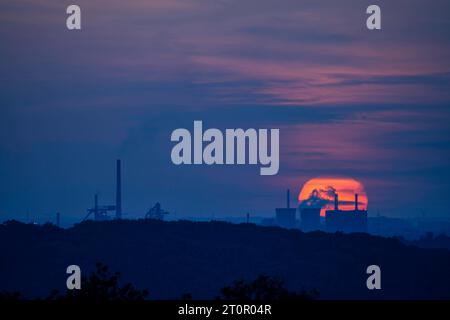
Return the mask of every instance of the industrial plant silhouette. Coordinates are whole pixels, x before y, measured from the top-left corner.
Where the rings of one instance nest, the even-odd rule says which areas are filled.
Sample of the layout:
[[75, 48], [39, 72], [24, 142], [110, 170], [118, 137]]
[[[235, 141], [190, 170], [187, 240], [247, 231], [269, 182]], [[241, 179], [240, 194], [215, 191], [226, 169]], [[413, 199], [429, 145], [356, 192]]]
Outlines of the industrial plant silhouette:
[[94, 207], [87, 209], [88, 212], [86, 216], [83, 220], [87, 220], [93, 214], [95, 221], [103, 221], [111, 219], [107, 212], [115, 211], [115, 219], [122, 219], [122, 204], [121, 191], [122, 193], [121, 186], [121, 161], [119, 158], [116, 163], [116, 201], [115, 205], [98, 205], [98, 194], [95, 194], [94, 199]]
[[282, 227], [289, 228], [299, 227], [302, 231], [310, 231], [325, 230], [328, 232], [335, 232], [339, 231], [344, 232], [367, 232], [367, 210], [360, 210], [358, 207], [358, 194], [355, 194], [354, 210], [340, 210], [339, 207], [338, 193], [334, 194], [334, 210], [326, 210], [325, 217], [325, 226], [322, 226], [320, 212], [322, 208], [321, 206], [299, 206], [298, 209], [300, 216], [300, 221], [297, 220], [297, 208], [290, 208], [290, 191], [287, 190], [286, 208], [276, 208], [276, 215], [275, 224]]
[[[359, 210], [358, 193], [355, 197], [353, 210], [340, 210], [338, 193], [334, 194], [334, 208], [326, 211], [325, 218], [320, 216], [320, 207], [307, 206], [291, 207], [289, 189], [286, 194], [286, 208], [275, 208], [275, 216], [263, 226], [250, 223], [248, 213], [244, 223], [238, 224], [217, 221], [199, 222], [182, 220], [164, 221], [168, 213], [158, 202], [139, 220], [123, 219], [121, 160], [116, 161], [116, 199], [114, 205], [100, 205], [96, 194], [94, 198], [94, 206], [87, 209], [87, 214], [82, 221], [67, 229], [59, 228], [61, 214], [57, 214], [56, 224], [27, 224], [15, 221], [7, 221], [0, 225], [0, 250], [5, 258], [0, 265], [0, 299], [45, 298], [54, 289], [65, 293], [66, 267], [72, 264], [79, 265], [85, 277], [84, 287], [92, 291], [51, 295], [51, 299], [216, 299], [316, 299], [450, 299], [450, 251], [446, 249], [425, 249], [418, 246], [430, 248], [436, 243], [445, 244], [450, 242], [442, 238], [428, 238], [421, 242], [408, 242], [398, 239], [374, 236], [367, 233], [367, 210]], [[369, 291], [366, 286], [366, 267], [375, 263], [383, 269], [383, 290]], [[119, 275], [110, 273], [100, 262], [119, 272], [126, 285], [119, 285]]]
[[[362, 210], [358, 209], [358, 194], [355, 194], [354, 210], [339, 210], [339, 197], [338, 193], [334, 193], [334, 210], [326, 210], [325, 221], [325, 225], [322, 225], [320, 214], [322, 207], [316, 205], [300, 206], [298, 208], [291, 208], [290, 201], [290, 190], [287, 190], [286, 199], [286, 208], [275, 208], [275, 219], [269, 224], [287, 228], [299, 228], [305, 231], [325, 230], [329, 232], [334, 232], [338, 231], [347, 232], [367, 232], [367, 210]], [[94, 206], [87, 209], [87, 214], [83, 220], [84, 221], [91, 217], [96, 221], [104, 221], [114, 219], [122, 219], [122, 194], [121, 159], [116, 160], [116, 196], [115, 205], [99, 205], [98, 198], [98, 194], [94, 194]], [[163, 219], [169, 212], [162, 209], [161, 205], [158, 201], [145, 215], [145, 219]], [[318, 197], [318, 192], [313, 190], [311, 197]], [[246, 217], [247, 223], [249, 220], [249, 215], [247, 212]], [[111, 212], [116, 212], [114, 217], [109, 214]], [[58, 212], [57, 220], [59, 221], [60, 217]], [[299, 219], [297, 219], [297, 211], [299, 214]], [[60, 222], [57, 222], [58, 227]]]

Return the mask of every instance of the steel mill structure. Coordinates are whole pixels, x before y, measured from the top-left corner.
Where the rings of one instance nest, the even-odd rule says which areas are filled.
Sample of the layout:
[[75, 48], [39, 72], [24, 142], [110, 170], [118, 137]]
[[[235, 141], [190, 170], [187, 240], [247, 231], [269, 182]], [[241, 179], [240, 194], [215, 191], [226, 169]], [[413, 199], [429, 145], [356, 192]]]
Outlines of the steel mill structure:
[[338, 195], [336, 192], [334, 202], [334, 209], [326, 211], [325, 219], [326, 225], [326, 231], [331, 232], [341, 231], [344, 232], [367, 232], [367, 210], [360, 210], [358, 207], [358, 194], [355, 194], [354, 210], [339, 210], [339, 200]]
[[83, 221], [87, 219], [93, 214], [95, 221], [99, 221], [112, 220], [108, 212], [115, 212], [115, 219], [122, 219], [122, 200], [121, 196], [122, 192], [121, 187], [121, 161], [119, 158], [116, 162], [116, 201], [115, 205], [98, 205], [98, 194], [95, 194], [94, 199], [94, 207], [87, 209], [87, 214], [83, 220]]

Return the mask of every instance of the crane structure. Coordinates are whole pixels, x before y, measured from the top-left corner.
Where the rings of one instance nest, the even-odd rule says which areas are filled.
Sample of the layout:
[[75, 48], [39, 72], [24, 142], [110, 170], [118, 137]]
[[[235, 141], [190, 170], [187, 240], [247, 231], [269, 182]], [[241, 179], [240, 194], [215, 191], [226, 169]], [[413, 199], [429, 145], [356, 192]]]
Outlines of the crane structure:
[[169, 212], [164, 210], [161, 208], [161, 204], [158, 202], [150, 209], [149, 209], [145, 216], [145, 219], [149, 219], [164, 220], [164, 216], [168, 214], [169, 214]]
[[98, 194], [95, 194], [94, 201], [94, 207], [87, 209], [87, 214], [83, 220], [84, 221], [88, 219], [93, 214], [95, 222], [96, 221], [104, 221], [109, 220], [111, 219], [109, 215], [108, 214], [109, 211], [115, 211], [117, 206], [113, 205], [98, 205]]

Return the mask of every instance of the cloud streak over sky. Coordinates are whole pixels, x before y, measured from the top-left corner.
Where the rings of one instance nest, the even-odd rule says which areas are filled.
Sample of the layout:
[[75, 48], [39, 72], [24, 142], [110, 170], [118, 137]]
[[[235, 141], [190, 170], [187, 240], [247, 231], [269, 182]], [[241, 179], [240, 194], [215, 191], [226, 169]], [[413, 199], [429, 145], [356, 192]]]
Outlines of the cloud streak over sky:
[[[282, 189], [289, 187], [297, 190], [310, 177], [325, 175], [352, 176], [365, 184], [372, 209], [378, 208], [390, 215], [403, 216], [417, 215], [423, 207], [436, 216], [449, 215], [446, 193], [449, 187], [450, 59], [450, 22], [448, 1], [434, 1], [431, 7], [427, 1], [381, 1], [383, 31], [370, 33], [365, 27], [367, 1], [268, 1], [177, 1], [169, 0], [124, 2], [114, 1], [77, 1], [82, 9], [83, 29], [80, 33], [65, 30], [65, 9], [70, 3], [47, 1], [3, 1], [1, 5], [0, 52], [1, 115], [0, 120], [0, 214], [20, 217], [25, 211], [52, 212], [59, 210], [73, 216], [81, 216], [96, 191], [102, 191], [105, 201], [113, 198], [113, 160], [119, 156], [124, 160], [125, 201], [131, 214], [142, 212], [154, 202], [160, 201], [181, 216], [196, 215], [237, 215], [247, 211], [268, 215], [282, 199]], [[170, 162], [170, 132], [177, 127], [191, 127], [194, 119], [202, 119], [207, 127], [278, 127], [282, 129], [280, 175], [268, 178], [257, 177], [255, 168], [195, 168], [173, 167]]]

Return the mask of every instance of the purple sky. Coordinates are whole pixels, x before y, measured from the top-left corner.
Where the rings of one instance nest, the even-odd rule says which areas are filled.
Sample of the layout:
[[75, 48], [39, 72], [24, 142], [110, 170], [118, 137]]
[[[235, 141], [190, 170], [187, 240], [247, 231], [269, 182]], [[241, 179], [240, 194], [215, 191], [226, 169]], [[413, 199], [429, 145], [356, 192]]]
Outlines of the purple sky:
[[[56, 211], [73, 218], [82, 217], [98, 190], [102, 202], [113, 202], [115, 158], [123, 159], [124, 209], [132, 217], [141, 216], [156, 200], [178, 216], [240, 216], [248, 211], [256, 215], [272, 215], [274, 206], [283, 205], [284, 191], [288, 186], [296, 193], [308, 179], [319, 176], [346, 176], [356, 178], [364, 184], [369, 198], [369, 213], [400, 217], [417, 217], [423, 209], [430, 217], [449, 217], [448, 199], [450, 168], [450, 3], [446, 1], [377, 1], [382, 10], [382, 31], [368, 31], [365, 27], [365, 9], [372, 1], [229, 0], [225, 1], [156, 0], [148, 1], [76, 1], [82, 10], [82, 31], [71, 32], [65, 26], [67, 1], [37, 1], [3, 0], [0, 5], [0, 89], [0, 218], [33, 216], [52, 217]], [[192, 128], [193, 120], [203, 120], [205, 127], [232, 128], [281, 128], [280, 173], [273, 177], [260, 177], [258, 167], [174, 167], [170, 160], [170, 131], [181, 127]]]

